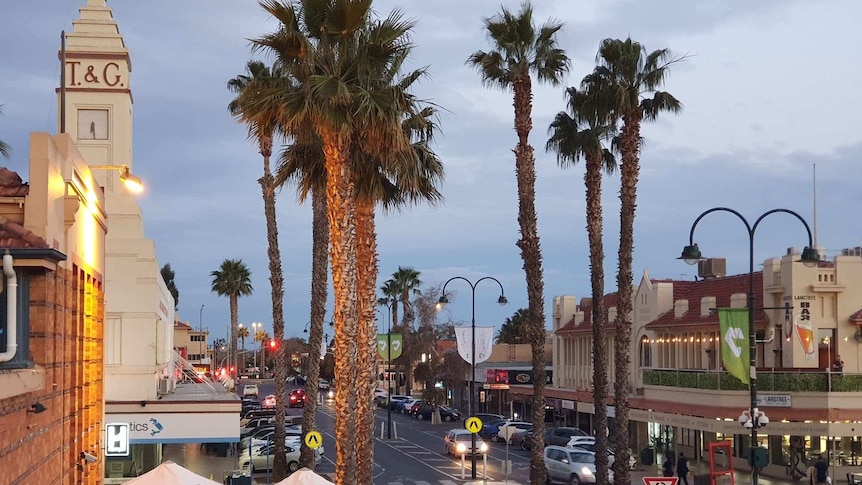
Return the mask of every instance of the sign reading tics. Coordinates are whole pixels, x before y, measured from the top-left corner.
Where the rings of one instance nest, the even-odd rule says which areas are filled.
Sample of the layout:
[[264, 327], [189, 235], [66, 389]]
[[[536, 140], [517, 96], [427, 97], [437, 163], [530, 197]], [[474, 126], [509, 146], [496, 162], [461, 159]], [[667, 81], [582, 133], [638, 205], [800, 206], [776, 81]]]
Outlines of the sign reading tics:
[[130, 452], [130, 435], [128, 423], [107, 423], [105, 430], [105, 456], [128, 456]]

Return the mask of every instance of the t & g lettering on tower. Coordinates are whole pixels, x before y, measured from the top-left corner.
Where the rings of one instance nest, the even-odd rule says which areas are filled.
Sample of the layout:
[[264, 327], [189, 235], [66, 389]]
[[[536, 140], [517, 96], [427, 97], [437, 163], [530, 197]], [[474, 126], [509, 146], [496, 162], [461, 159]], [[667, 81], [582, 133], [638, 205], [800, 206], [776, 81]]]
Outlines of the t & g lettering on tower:
[[130, 439], [129, 427], [129, 423], [107, 423], [105, 430], [105, 456], [128, 456]]
[[66, 88], [73, 88], [128, 89], [128, 68], [125, 61], [106, 60], [91, 60], [81, 61], [70, 59], [66, 61]]

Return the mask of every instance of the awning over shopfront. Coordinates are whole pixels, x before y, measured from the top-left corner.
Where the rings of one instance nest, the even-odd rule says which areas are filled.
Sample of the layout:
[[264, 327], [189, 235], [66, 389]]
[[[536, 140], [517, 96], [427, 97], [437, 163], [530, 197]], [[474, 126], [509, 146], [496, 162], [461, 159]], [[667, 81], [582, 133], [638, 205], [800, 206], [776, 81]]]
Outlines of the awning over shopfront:
[[149, 412], [110, 414], [106, 414], [106, 423], [129, 423], [130, 444], [165, 443], [223, 443], [239, 441], [240, 417], [238, 412], [195, 412], [190, 408], [188, 412]]

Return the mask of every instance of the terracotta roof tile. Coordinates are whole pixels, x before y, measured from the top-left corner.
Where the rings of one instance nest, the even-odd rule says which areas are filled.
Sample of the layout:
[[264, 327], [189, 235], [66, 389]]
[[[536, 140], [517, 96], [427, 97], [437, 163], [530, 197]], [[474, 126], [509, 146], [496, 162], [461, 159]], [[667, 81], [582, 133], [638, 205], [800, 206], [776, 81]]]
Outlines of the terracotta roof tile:
[[183, 322], [177, 321], [176, 320], [174, 327], [176, 329], [186, 329], [190, 330], [193, 328], [188, 324]]
[[0, 167], [0, 197], [22, 197], [27, 195], [29, 191], [29, 184], [23, 182], [20, 176], [15, 172], [4, 167]]
[[45, 240], [26, 229], [22, 226], [4, 217], [0, 216], [0, 248], [30, 249], [43, 248], [50, 248]]
[[[575, 319], [573, 318], [554, 333], [558, 334], [563, 333], [580, 333], [591, 332], [592, 309], [593, 307], [591, 298], [584, 298], [579, 306], [579, 310], [583, 313], [583, 319], [581, 325], [575, 325]], [[614, 329], [613, 322], [607, 322], [608, 309], [618, 306], [619, 298], [618, 293], [614, 292], [604, 296], [603, 300], [605, 319], [604, 327], [609, 331]]]
[[[734, 294], [747, 294], [748, 290], [749, 274], [743, 274], [717, 278], [713, 278], [692, 282], [674, 282], [674, 301], [683, 300], [688, 300], [688, 312], [677, 318], [673, 309], [661, 315], [656, 319], [646, 325], [646, 329], [655, 329], [671, 327], [687, 326], [718, 325], [718, 314], [714, 311], [705, 316], [701, 316], [701, 299], [705, 297], [716, 297], [715, 308], [725, 308], [730, 307], [730, 297]], [[754, 277], [755, 299], [755, 308], [763, 307], [762, 280], [762, 272], [755, 272]], [[768, 319], [764, 311], [760, 310], [754, 315], [757, 322], [767, 322]]]
[[851, 315], [848, 319], [851, 322], [858, 324], [862, 324], [862, 309], [861, 309]]

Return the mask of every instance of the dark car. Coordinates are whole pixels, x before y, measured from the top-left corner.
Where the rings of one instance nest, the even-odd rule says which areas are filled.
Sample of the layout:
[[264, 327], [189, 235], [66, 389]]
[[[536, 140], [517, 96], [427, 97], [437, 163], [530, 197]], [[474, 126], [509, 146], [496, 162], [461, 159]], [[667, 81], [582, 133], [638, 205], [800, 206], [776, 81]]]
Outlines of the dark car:
[[482, 429], [478, 433], [484, 440], [491, 441], [496, 441], [498, 436], [499, 429], [499, 425], [506, 423], [509, 420], [503, 419], [494, 419], [487, 422], [483, 421], [483, 425]]
[[[440, 417], [442, 421], [449, 422], [461, 420], [461, 412], [447, 406], [439, 406]], [[414, 414], [414, 417], [419, 420], [431, 420], [434, 407], [429, 404], [422, 404]]]
[[[557, 427], [545, 430], [545, 445], [566, 446], [569, 442], [572, 436], [587, 436], [587, 433], [577, 428], [569, 427]], [[531, 430], [513, 444], [518, 444], [524, 450], [531, 450], [533, 434]]]
[[[471, 417], [476, 417], [480, 419], [484, 425], [485, 424], [491, 421], [500, 420], [505, 420], [504, 416], [498, 414], [484, 413], [475, 413]], [[465, 414], [464, 418], [464, 422], [466, 425], [466, 421], [470, 416]]]
[[295, 389], [290, 392], [288, 399], [288, 407], [303, 407], [307, 400], [307, 395], [304, 389]]

